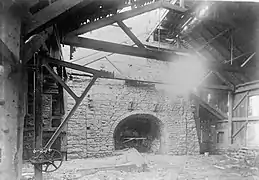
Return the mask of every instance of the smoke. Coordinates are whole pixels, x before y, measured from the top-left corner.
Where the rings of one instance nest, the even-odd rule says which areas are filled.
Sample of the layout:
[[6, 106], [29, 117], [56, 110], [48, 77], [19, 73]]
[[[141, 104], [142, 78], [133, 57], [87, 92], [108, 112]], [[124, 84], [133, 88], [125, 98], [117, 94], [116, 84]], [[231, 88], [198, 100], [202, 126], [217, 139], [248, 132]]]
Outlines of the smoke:
[[156, 88], [165, 91], [169, 96], [173, 96], [174, 97], [179, 95], [184, 96], [186, 96], [198, 86], [203, 78], [206, 70], [201, 62], [195, 55], [191, 55], [193, 56], [183, 57], [183, 56], [177, 60], [168, 64], [168, 69], [163, 75], [163, 81], [166, 85], [157, 85]]

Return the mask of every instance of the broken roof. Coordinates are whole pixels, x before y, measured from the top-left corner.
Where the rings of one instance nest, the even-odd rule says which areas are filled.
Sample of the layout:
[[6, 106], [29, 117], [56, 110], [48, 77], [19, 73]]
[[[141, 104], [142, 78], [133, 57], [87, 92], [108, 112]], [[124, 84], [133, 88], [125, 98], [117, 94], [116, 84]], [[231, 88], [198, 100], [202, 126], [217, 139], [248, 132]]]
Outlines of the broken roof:
[[239, 73], [233, 72], [220, 72], [228, 81], [235, 85], [258, 79], [258, 75], [256, 71], [257, 64], [256, 60], [257, 34], [258, 18], [257, 14], [259, 9], [259, 3], [230, 2], [196, 1], [195, 2], [186, 0], [186, 4], [188, 11], [184, 13], [182, 13], [171, 11], [168, 13], [154, 32], [153, 36], [155, 41], [165, 42], [177, 46], [177, 42], [180, 42], [182, 48], [190, 49], [203, 56], [208, 61], [229, 64], [234, 67], [237, 67], [245, 71]]

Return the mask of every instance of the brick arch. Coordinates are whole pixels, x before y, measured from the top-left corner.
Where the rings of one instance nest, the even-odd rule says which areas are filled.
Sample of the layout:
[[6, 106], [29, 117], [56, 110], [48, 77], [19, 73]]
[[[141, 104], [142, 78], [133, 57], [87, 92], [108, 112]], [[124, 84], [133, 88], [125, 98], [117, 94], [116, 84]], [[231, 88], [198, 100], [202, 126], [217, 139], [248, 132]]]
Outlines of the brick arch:
[[116, 119], [111, 128], [112, 135], [113, 139], [113, 143], [115, 146], [114, 138], [116, 131], [120, 124], [127, 120], [128, 118], [136, 116], [146, 116], [151, 119], [155, 121], [157, 124], [159, 128], [160, 136], [160, 153], [166, 153], [166, 144], [168, 144], [164, 142], [168, 141], [166, 139], [166, 135], [165, 135], [167, 131], [166, 129], [165, 122], [164, 123], [162, 118], [161, 120], [157, 115], [156, 113], [148, 111], [130, 111], [132, 112], [128, 112], [122, 115], [118, 118]]

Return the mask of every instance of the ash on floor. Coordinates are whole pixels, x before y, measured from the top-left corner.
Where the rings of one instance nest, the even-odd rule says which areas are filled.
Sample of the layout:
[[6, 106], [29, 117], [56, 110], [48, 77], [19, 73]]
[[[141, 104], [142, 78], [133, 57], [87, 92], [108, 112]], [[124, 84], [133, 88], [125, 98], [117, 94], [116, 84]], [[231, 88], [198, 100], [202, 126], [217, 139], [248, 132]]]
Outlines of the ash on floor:
[[[163, 155], [141, 154], [133, 150], [124, 152], [119, 155], [111, 157], [96, 159], [74, 160], [65, 162], [60, 169], [52, 173], [44, 174], [44, 180], [188, 180], [192, 179], [203, 180], [254, 180], [259, 179], [258, 169], [255, 167], [249, 167], [241, 162], [237, 162], [227, 158], [226, 156], [210, 156], [206, 157], [201, 155], [199, 156], [175, 156]], [[23, 169], [23, 180], [33, 179], [33, 170], [31, 166], [28, 166]]]

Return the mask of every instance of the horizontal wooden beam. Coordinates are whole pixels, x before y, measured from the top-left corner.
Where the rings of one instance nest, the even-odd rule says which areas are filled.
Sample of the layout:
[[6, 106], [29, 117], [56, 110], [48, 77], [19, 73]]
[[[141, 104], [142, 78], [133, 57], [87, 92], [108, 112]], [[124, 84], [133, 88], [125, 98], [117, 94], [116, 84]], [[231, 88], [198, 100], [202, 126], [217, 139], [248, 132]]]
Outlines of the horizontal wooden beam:
[[[100, 78], [108, 79], [121, 80], [128, 81], [126, 80], [131, 81], [143, 83], [152, 84], [160, 84], [172, 86], [179, 86], [176, 84], [163, 82], [161, 81], [153, 81], [145, 80], [141, 80], [126, 78], [123, 76], [124, 77], [117, 75], [112, 77], [110, 76], [103, 76]], [[223, 88], [228, 88], [227, 86], [217, 87], [219, 86], [209, 85], [205, 85], [207, 86], [202, 86], [199, 88], [210, 89], [215, 89], [226, 90]], [[93, 77], [88, 74], [71, 73], [71, 75], [80, 76]]]
[[113, 74], [109, 72], [105, 71], [96, 70], [91, 68], [86, 67], [76, 64], [64, 61], [49, 57], [45, 56], [42, 56], [42, 58], [45, 62], [43, 63], [50, 63], [62, 66], [68, 68], [69, 68], [80, 71], [87, 73], [93, 74], [94, 76], [103, 77], [113, 77]]
[[[73, 36], [68, 36], [64, 38], [62, 43], [66, 45], [70, 45], [72, 46], [84, 48], [91, 49], [99, 51], [109, 52], [113, 53], [126, 55], [140, 57], [159, 60], [164, 61], [173, 61], [175, 57], [181, 57], [175, 52], [167, 52], [163, 51], [153, 50], [146, 48], [146, 49], [124, 45], [103, 41], [86, 38]], [[238, 72], [240, 70], [238, 69], [225, 64], [220, 64], [212, 62], [209, 62], [209, 64], [204, 64], [205, 68], [211, 69], [214, 70], [218, 70], [234, 72]]]
[[237, 85], [236, 88], [235, 93], [242, 93], [248, 91], [259, 89], [259, 81], [252, 81], [254, 82], [250, 82], [243, 84]]
[[229, 87], [225, 85], [200, 85], [199, 88], [213, 89], [218, 90], [232, 91], [233, 90]]
[[79, 47], [96, 50], [100, 51], [109, 52], [126, 55], [134, 56], [152, 59], [160, 60], [165, 61], [169, 61], [173, 59], [176, 55], [175, 53], [169, 53], [158, 51], [157, 51], [146, 49], [124, 45], [114, 43], [86, 38], [78, 37], [66, 37], [63, 42], [65, 45], [69, 45], [77, 47]]
[[204, 108], [206, 109], [212, 114], [219, 119], [222, 120], [227, 118], [226, 115], [220, 112], [213, 108], [207, 103], [200, 98], [200, 97], [193, 93], [192, 92], [191, 97], [196, 100], [196, 102]]
[[[259, 121], [259, 117], [233, 117], [232, 122], [238, 122], [253, 121]], [[226, 123], [229, 121], [226, 119], [222, 120], [215, 121], [218, 123]]]
[[44, 8], [35, 14], [33, 16], [30, 24], [28, 24], [25, 28], [25, 34], [31, 33], [52, 20], [70, 9], [75, 6], [83, 2], [87, 4], [88, 3], [90, 3], [94, 0], [59, 0], [57, 1], [56, 1], [50, 5]]

